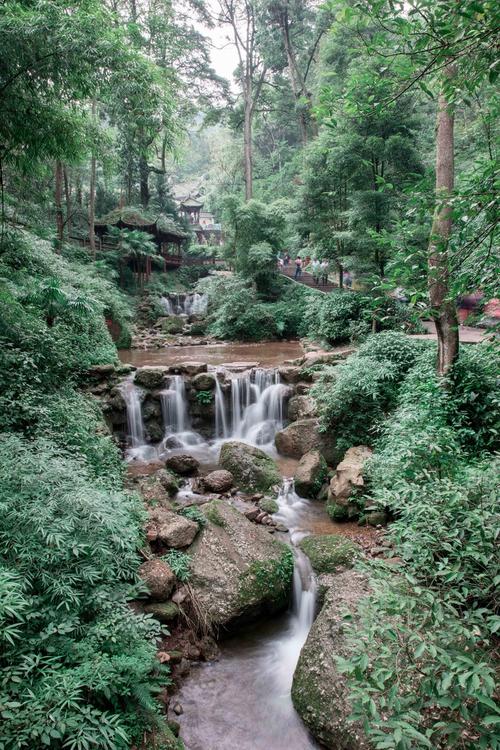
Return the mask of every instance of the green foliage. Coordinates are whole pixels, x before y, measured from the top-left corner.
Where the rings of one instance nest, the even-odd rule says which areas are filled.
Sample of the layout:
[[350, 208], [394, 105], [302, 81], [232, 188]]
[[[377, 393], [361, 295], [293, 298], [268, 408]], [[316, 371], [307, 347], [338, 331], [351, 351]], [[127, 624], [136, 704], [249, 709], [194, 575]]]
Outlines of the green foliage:
[[[0, 262], [0, 414], [0, 427], [4, 429], [34, 425], [47, 393], [55, 393], [68, 384], [76, 383], [93, 364], [116, 363], [116, 351], [106, 328], [104, 316], [114, 317], [128, 325], [126, 318], [130, 313], [122, 295], [108, 282], [100, 279], [93, 267], [68, 262], [54, 254], [49, 244], [24, 233], [12, 233], [6, 238]], [[91, 305], [71, 305], [67, 300], [93, 300]]]
[[198, 524], [200, 528], [204, 527], [207, 521], [206, 517], [203, 513], [198, 507], [194, 506], [189, 506], [184, 508], [179, 511], [179, 514], [193, 521]]
[[340, 459], [345, 451], [354, 445], [372, 444], [388, 412], [395, 407], [402, 378], [415, 362], [417, 357], [426, 344], [419, 341], [413, 341], [404, 335], [393, 332], [383, 332], [370, 336], [360, 347], [358, 352], [334, 367], [327, 367], [318, 381], [313, 386], [312, 393], [318, 405], [323, 429], [332, 431], [335, 436], [337, 457]]
[[[342, 670], [348, 674], [354, 718], [363, 722], [367, 733], [376, 748], [427, 748], [442, 747], [489, 748], [498, 746], [497, 726], [500, 715], [494, 699], [493, 647], [500, 624], [496, 610], [496, 593], [499, 581], [500, 559], [498, 552], [498, 461], [491, 455], [498, 445], [498, 409], [497, 352], [488, 346], [465, 347], [445, 387], [435, 374], [432, 352], [424, 348], [412, 365], [413, 352], [392, 346], [391, 358], [405, 378], [391, 401], [397, 406], [379, 428], [373, 458], [367, 463], [367, 482], [371, 505], [388, 510], [394, 519], [388, 531], [403, 564], [397, 577], [384, 568], [375, 575], [370, 596], [358, 608], [359, 621], [345, 624], [352, 656], [338, 661]], [[379, 340], [394, 333], [371, 337], [366, 345], [373, 360], [383, 362], [387, 353]]]
[[339, 344], [349, 340], [349, 326], [351, 322], [361, 319], [363, 307], [363, 299], [361, 294], [356, 292], [349, 292], [335, 291], [326, 295], [318, 294], [310, 297], [306, 311], [305, 322], [307, 332], [310, 337], [323, 340], [330, 344]]
[[209, 405], [213, 400], [213, 395], [212, 391], [208, 391], [197, 391], [196, 398], [197, 402], [201, 405]]
[[269, 292], [275, 282], [277, 274], [277, 254], [282, 248], [282, 240], [284, 228], [284, 215], [282, 205], [278, 202], [266, 205], [255, 200], [240, 202], [236, 199], [228, 198], [225, 209], [225, 218], [229, 234], [228, 245], [235, 257], [236, 263], [236, 269], [245, 279], [252, 280], [256, 285], [259, 292]]
[[280, 298], [275, 302], [261, 302], [255, 288], [251, 287], [242, 277], [237, 275], [231, 278], [224, 276], [214, 276], [200, 282], [197, 287], [199, 291], [207, 293], [209, 297], [208, 331], [216, 337], [225, 339], [258, 340], [273, 338], [290, 338], [302, 335], [305, 331], [304, 316], [308, 301], [315, 293], [285, 281], [278, 280], [275, 288]]
[[110, 491], [90, 476], [81, 460], [69, 456], [45, 439], [29, 442], [19, 437], [5, 435], [0, 439], [0, 480], [2, 487], [0, 522], [2, 628], [4, 642], [0, 659], [3, 677], [1, 690], [2, 734], [0, 745], [6, 748], [42, 746], [85, 748], [93, 744], [110, 750], [129, 747], [134, 738], [139, 738], [158, 712], [152, 691], [164, 677], [155, 657], [154, 639], [159, 632], [151, 620], [133, 614], [127, 603], [136, 593], [137, 549], [141, 542], [139, 530], [144, 515], [136, 498], [118, 490]]
[[164, 558], [180, 582], [187, 582], [191, 576], [190, 563], [190, 555], [177, 549], [172, 549], [167, 552]]

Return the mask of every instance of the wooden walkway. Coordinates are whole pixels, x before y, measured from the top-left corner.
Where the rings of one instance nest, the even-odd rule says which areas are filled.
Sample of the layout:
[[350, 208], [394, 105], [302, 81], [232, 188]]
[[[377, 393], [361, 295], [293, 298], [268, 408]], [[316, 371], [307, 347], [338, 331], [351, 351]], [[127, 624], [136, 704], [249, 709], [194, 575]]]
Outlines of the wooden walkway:
[[294, 278], [295, 274], [295, 267], [294, 263], [289, 265], [280, 267], [280, 273], [296, 283], [299, 283], [323, 293], [328, 293], [335, 289], [338, 289], [338, 285], [334, 283], [330, 282], [327, 284], [316, 284], [312, 275], [306, 271], [302, 271], [301, 276], [296, 279]]

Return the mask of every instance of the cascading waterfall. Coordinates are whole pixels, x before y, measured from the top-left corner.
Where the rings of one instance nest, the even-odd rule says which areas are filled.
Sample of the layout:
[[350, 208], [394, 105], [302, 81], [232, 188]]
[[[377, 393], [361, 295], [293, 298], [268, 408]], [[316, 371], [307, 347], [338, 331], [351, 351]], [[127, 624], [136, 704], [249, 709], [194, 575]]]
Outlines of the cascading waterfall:
[[229, 437], [228, 423], [225, 397], [218, 377], [216, 375], [215, 382], [215, 439], [225, 439]]
[[260, 446], [271, 444], [277, 431], [283, 428], [284, 420], [284, 405], [285, 397], [288, 391], [287, 387], [280, 382], [279, 373], [275, 370], [256, 369], [231, 377], [231, 393], [230, 416], [228, 414], [228, 407], [219, 382], [216, 388], [216, 438], [232, 438]]
[[160, 297], [160, 302], [166, 315], [171, 315], [175, 314], [174, 308], [172, 302], [168, 297], [164, 296]]
[[163, 421], [166, 436], [176, 433], [185, 431], [188, 426], [188, 418], [185, 385], [182, 376], [178, 375], [171, 378], [169, 388], [160, 393]]
[[165, 430], [163, 444], [168, 448], [172, 448], [194, 446], [203, 443], [203, 440], [199, 434], [192, 431], [187, 406], [187, 399], [184, 378], [179, 375], [170, 377], [169, 387], [161, 392], [160, 396], [164, 429]]
[[145, 432], [141, 409], [141, 397], [142, 391], [134, 384], [132, 376], [122, 384], [120, 389], [126, 405], [126, 409], [128, 432], [129, 440], [132, 448], [140, 448], [146, 444]]
[[309, 559], [297, 545], [305, 534], [297, 529], [301, 515], [307, 508], [309, 501], [298, 496], [295, 491], [293, 479], [284, 479], [277, 500], [279, 509], [274, 517], [288, 526], [295, 560], [293, 576], [292, 609], [286, 636], [279, 644], [280, 657], [278, 664], [280, 685], [284, 693], [288, 693], [291, 688], [295, 668], [302, 648], [314, 620], [317, 591], [317, 583]]
[[166, 315], [186, 315], [189, 317], [195, 315], [201, 316], [206, 313], [208, 305], [208, 298], [207, 294], [194, 293], [185, 295], [177, 294], [171, 294], [159, 298]]

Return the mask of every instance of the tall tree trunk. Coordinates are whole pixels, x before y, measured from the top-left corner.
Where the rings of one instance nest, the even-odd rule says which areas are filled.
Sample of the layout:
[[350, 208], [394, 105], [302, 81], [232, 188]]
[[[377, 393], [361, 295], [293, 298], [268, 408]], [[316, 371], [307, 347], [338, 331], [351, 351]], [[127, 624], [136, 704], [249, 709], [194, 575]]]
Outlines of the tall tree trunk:
[[64, 189], [66, 209], [66, 221], [65, 221], [67, 232], [68, 238], [71, 234], [72, 224], [72, 211], [71, 190], [70, 181], [67, 168], [65, 165], [63, 169]]
[[54, 197], [56, 213], [56, 249], [58, 253], [60, 252], [62, 243], [64, 238], [64, 218], [62, 204], [63, 180], [63, 166], [61, 161], [57, 159], [55, 167], [55, 186]]
[[145, 210], [147, 209], [149, 202], [150, 198], [149, 185], [149, 173], [150, 171], [145, 157], [141, 157], [139, 163], [140, 187], [140, 198], [141, 204]]
[[[90, 248], [94, 261], [96, 257], [95, 228], [95, 205], [96, 183], [96, 162], [95, 149], [92, 150], [90, 169], [89, 205], [88, 210], [89, 237], [90, 241]], [[92, 118], [95, 119], [96, 113], [96, 102], [95, 98], [92, 102]]]
[[302, 144], [306, 146], [308, 139], [308, 131], [309, 111], [305, 108], [304, 99], [308, 102], [308, 107], [310, 107], [310, 99], [305, 90], [305, 82], [300, 72], [296, 59], [295, 53], [291, 41], [288, 14], [285, 8], [283, 12], [280, 16], [280, 23], [290, 76], [292, 91], [294, 96]]
[[[458, 323], [455, 302], [450, 298], [448, 258], [448, 244], [452, 229], [452, 211], [449, 199], [454, 187], [454, 116], [452, 107], [447, 101], [445, 95], [441, 92], [438, 102], [436, 137], [436, 204], [428, 251], [428, 279], [430, 303], [436, 327], [438, 342], [437, 371], [440, 376], [447, 376], [458, 355], [459, 345]], [[446, 72], [448, 77], [454, 76], [454, 70], [451, 66]]]
[[245, 98], [244, 123], [244, 168], [245, 190], [245, 196], [246, 200], [252, 199], [253, 193], [253, 165], [252, 142], [252, 125], [253, 111], [252, 102]]

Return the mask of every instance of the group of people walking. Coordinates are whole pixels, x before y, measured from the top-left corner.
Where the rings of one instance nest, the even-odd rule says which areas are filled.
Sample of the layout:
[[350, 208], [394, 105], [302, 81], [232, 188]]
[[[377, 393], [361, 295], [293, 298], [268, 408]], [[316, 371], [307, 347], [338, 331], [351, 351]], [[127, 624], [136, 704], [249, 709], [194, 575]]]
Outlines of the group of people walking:
[[[328, 283], [329, 265], [328, 261], [311, 260], [309, 256], [303, 259], [298, 255], [294, 262], [295, 264], [295, 269], [294, 278], [297, 279], [302, 276], [303, 269], [308, 268], [312, 274], [316, 285], [325, 285]], [[290, 265], [291, 261], [290, 255], [288, 253], [282, 258], [278, 256], [278, 262], [280, 266], [286, 266]]]

